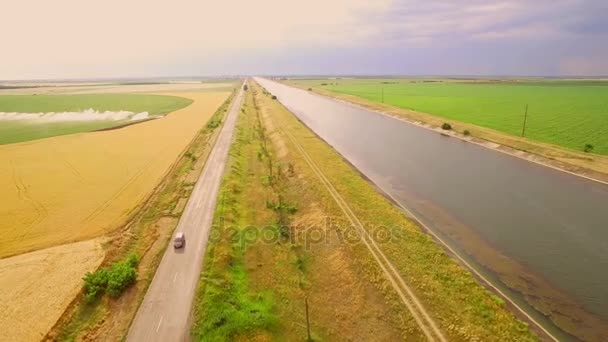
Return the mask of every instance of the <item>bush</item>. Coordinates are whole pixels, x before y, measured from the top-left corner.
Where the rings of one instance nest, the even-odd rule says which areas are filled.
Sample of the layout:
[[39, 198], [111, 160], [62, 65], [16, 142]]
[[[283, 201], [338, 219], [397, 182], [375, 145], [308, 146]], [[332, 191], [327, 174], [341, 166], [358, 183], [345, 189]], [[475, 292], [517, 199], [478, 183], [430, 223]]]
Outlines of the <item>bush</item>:
[[197, 157], [191, 152], [187, 152], [184, 156], [192, 161], [196, 161], [197, 159]]
[[137, 256], [134, 254], [130, 254], [128, 258], [127, 257], [127, 262], [130, 266], [134, 268], [138, 265], [139, 261]]
[[215, 129], [216, 128], [221, 124], [221, 120], [217, 119], [213, 119], [207, 123], [207, 128], [211, 129]]
[[444, 130], [451, 130], [452, 128], [452, 126], [448, 123], [443, 123], [441, 127]]
[[122, 262], [116, 263], [110, 268], [108, 275], [108, 280], [107, 284], [106, 291], [109, 295], [113, 297], [117, 297], [121, 295], [124, 290], [135, 282], [137, 275], [135, 268], [131, 264], [129, 260], [127, 260]]
[[87, 302], [93, 302], [98, 296], [102, 294], [105, 289], [107, 285], [108, 279], [108, 271], [105, 269], [101, 269], [93, 273], [89, 272], [86, 273], [84, 279], [83, 277], [84, 282], [85, 298]]
[[589, 153], [594, 149], [594, 145], [590, 144], [585, 144], [584, 148], [584, 152]]
[[245, 84], [243, 88], [245, 92], [246, 91], [248, 90], [248, 86], [246, 85]]
[[465, 136], [469, 136], [470, 135], [470, 131], [468, 130], [464, 130], [463, 133]]
[[120, 262], [116, 262], [108, 269], [103, 268], [92, 273], [88, 271], [83, 279], [84, 283], [85, 298], [87, 302], [92, 302], [99, 297], [102, 293], [106, 292], [113, 297], [117, 297], [121, 295], [124, 290], [135, 282], [137, 277], [136, 267], [138, 264], [138, 257], [132, 254], [126, 259]]
[[273, 94], [271, 98], [274, 100], [275, 100], [278, 98], [274, 95]]
[[312, 91], [312, 88], [308, 88], [308, 91]]

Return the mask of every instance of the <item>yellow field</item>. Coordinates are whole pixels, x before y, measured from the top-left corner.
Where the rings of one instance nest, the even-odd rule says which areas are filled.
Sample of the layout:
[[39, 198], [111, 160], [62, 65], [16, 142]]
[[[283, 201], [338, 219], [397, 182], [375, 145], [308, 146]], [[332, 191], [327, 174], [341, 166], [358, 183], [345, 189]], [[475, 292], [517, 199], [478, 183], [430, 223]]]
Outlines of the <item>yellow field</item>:
[[0, 245], [0, 258], [52, 246], [99, 236], [124, 224], [129, 214], [156, 186], [180, 154], [214, 112], [228, 96], [227, 92], [179, 93], [195, 101], [190, 106], [172, 113], [163, 118], [111, 131], [77, 134], [0, 146]]
[[49, 248], [4, 259], [0, 259], [0, 331], [4, 341], [40, 341], [56, 322], [82, 287], [82, 277], [86, 272], [95, 270], [103, 260], [104, 255], [98, 239], [86, 241]]

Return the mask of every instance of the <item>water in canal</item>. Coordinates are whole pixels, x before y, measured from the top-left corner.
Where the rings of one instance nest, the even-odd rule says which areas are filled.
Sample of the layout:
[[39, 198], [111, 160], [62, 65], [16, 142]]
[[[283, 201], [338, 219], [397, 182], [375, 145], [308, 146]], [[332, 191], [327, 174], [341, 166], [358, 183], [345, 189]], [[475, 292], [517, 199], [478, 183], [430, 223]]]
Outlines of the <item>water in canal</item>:
[[[390, 193], [421, 220], [458, 250], [464, 252], [476, 265], [504, 288], [516, 289], [518, 300], [524, 299], [537, 307], [542, 305], [561, 326], [570, 325], [586, 340], [607, 332], [608, 320], [608, 186], [536, 164], [474, 144], [443, 136], [435, 132], [354, 106], [264, 79], [256, 79], [305, 123], [386, 192]], [[567, 335], [557, 332], [560, 338], [568, 339]]]

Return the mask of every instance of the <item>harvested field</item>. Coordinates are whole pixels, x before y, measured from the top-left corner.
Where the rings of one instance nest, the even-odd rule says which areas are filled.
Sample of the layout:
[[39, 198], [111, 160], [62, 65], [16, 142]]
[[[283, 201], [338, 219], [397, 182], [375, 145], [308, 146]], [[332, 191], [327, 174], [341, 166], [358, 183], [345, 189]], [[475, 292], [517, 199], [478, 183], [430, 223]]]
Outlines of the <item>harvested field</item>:
[[49, 248], [0, 260], [0, 329], [3, 341], [39, 341], [55, 323], [82, 287], [82, 278], [86, 272], [95, 270], [103, 260], [104, 255], [98, 239], [86, 241]]
[[230, 93], [223, 92], [200, 92], [179, 94], [194, 101], [191, 105], [168, 115], [164, 118], [109, 131], [75, 134], [28, 142], [0, 146], [0, 186], [4, 191], [0, 201], [0, 258], [56, 245], [97, 237], [124, 224], [136, 207], [155, 187], [179, 155]]

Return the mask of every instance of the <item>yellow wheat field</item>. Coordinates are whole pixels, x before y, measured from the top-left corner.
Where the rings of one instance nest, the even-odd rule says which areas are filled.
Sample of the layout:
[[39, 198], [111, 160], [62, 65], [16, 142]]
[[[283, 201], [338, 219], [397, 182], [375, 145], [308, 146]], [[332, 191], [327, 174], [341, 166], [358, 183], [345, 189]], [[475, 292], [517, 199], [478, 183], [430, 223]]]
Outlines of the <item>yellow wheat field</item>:
[[110, 131], [77, 134], [0, 146], [0, 258], [52, 246], [99, 236], [124, 224], [128, 215], [156, 186], [179, 155], [229, 94], [225, 92], [180, 93], [179, 95], [195, 100], [191, 105], [159, 119]]
[[82, 278], [86, 272], [93, 271], [103, 262], [104, 254], [99, 239], [85, 241], [48, 248], [7, 258], [0, 259], [0, 336], [2, 341], [40, 341], [53, 326], [77, 294], [82, 290]]

